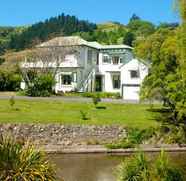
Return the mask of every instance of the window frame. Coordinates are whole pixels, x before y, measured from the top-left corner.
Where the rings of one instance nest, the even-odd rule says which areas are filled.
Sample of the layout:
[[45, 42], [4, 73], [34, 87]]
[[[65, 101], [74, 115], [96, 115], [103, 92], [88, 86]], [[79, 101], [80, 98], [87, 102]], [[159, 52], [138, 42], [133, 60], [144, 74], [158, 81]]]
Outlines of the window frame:
[[[120, 63], [120, 56], [113, 56], [112, 59], [112, 64], [115, 65], [119, 65]], [[116, 61], [116, 57], [118, 62], [119, 63], [114, 63], [114, 58]]]
[[[139, 70], [130, 70], [130, 78], [132, 79], [136, 79], [140, 78], [140, 75]], [[135, 74], [132, 75], [132, 73], [134, 73], [135, 71]], [[134, 77], [134, 75], [135, 75], [135, 76]]]
[[[60, 81], [61, 81], [61, 85], [64, 86], [71, 86], [73, 81], [73, 76], [72, 78], [73, 74], [61, 74]], [[64, 84], [64, 77], [66, 76], [70, 76], [70, 79], [65, 81], [69, 82], [68, 81], [70, 80], [70, 83]]]
[[[120, 89], [121, 87], [121, 75], [119, 74], [113, 74], [112, 77], [112, 85], [113, 89]], [[117, 75], [118, 79], [119, 80], [114, 79], [114, 77], [116, 77]], [[119, 81], [117, 83], [114, 81]], [[119, 85], [117, 86], [114, 85]]]

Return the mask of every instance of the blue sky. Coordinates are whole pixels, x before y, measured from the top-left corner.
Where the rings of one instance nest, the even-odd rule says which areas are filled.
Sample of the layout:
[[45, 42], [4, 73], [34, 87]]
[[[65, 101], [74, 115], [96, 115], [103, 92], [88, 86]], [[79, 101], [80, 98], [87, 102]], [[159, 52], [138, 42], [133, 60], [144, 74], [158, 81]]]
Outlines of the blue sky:
[[7, 26], [28, 25], [32, 24], [50, 17], [58, 15], [64, 12], [65, 14], [76, 15], [78, 18], [88, 20], [92, 22], [99, 23], [110, 21], [117, 21], [126, 24], [133, 13], [135, 13], [143, 19], [151, 21], [156, 24], [163, 22], [174, 22], [178, 21], [178, 16], [174, 10], [173, 5], [173, 0], [2, 0], [0, 8], [0, 26]]

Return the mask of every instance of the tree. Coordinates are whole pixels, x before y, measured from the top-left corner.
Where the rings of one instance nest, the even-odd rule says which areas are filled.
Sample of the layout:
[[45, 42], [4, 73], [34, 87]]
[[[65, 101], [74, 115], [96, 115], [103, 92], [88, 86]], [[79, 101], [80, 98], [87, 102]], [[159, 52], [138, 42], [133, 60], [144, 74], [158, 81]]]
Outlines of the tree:
[[52, 17], [48, 19], [43, 22], [41, 22], [34, 24], [26, 29], [21, 34], [15, 33], [17, 34], [12, 34], [11, 37], [9, 44], [9, 48], [11, 49], [22, 50], [27, 48], [31, 48], [36, 45], [35, 43], [39, 42], [43, 42], [51, 38], [58, 36], [68, 36], [74, 34], [72, 33], [81, 32], [90, 32], [94, 31], [97, 27], [96, 24], [88, 22], [89, 21], [80, 20], [73, 16], [61, 14], [62, 15], [60, 15], [56, 17]]
[[137, 19], [137, 20], [130, 21], [128, 25], [127, 26], [130, 30], [132, 32], [138, 37], [145, 37], [149, 35], [154, 33], [155, 31], [155, 26], [151, 23], [150, 22]]
[[140, 20], [141, 18], [135, 14], [134, 13], [130, 19], [130, 22], [136, 20]]
[[24, 58], [25, 58], [25, 61], [20, 64], [21, 70], [23, 77], [24, 81], [26, 82], [27, 86], [32, 86], [32, 82], [35, 77], [36, 76], [40, 74], [46, 74], [44, 75], [50, 74], [54, 80], [56, 75], [57, 74], [60, 67], [61, 63], [65, 61], [65, 59], [66, 55], [73, 54], [74, 54], [77, 56], [79, 55], [78, 48], [74, 46], [63, 46], [59, 47], [54, 44], [52, 46], [48, 47], [39, 47], [31, 50], [27, 52]]
[[129, 31], [129, 32], [126, 33], [123, 39], [123, 44], [130, 45], [128, 46], [133, 46], [133, 43], [135, 39], [135, 37], [134, 33], [133, 33]]
[[167, 119], [163, 119], [176, 126], [178, 126], [183, 123], [185, 126], [185, 132], [186, 130], [186, 70], [186, 9], [186, 4], [185, 0], [179, 0], [180, 9], [180, 13], [182, 18], [182, 24], [178, 28], [173, 30], [169, 29], [160, 29], [155, 33], [147, 38], [137, 41], [135, 45], [136, 46], [135, 51], [138, 56], [142, 58], [147, 60], [151, 60], [151, 67], [149, 72], [149, 76], [147, 76], [143, 84], [141, 93], [142, 97], [150, 98], [151, 97], [158, 94], [164, 102], [166, 106], [168, 106], [169, 111], [168, 111], [166, 116], [161, 116]]

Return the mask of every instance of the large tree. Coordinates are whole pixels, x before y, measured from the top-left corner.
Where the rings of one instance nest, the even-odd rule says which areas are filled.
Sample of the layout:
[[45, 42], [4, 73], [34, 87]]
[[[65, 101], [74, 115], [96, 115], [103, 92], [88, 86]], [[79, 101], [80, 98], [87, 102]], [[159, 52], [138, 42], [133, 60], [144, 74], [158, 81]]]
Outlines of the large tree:
[[160, 28], [157, 32], [145, 39], [142, 39], [136, 42], [135, 46], [135, 51], [138, 56], [144, 59], [152, 61], [150, 62], [151, 67], [149, 73], [143, 84], [141, 94], [143, 98], [149, 98], [156, 97], [161, 98], [168, 107], [170, 111], [169, 113], [168, 120], [177, 125], [180, 123], [184, 123], [186, 126], [186, 0], [179, 0], [180, 14], [182, 19], [182, 23], [179, 27], [175, 29], [165, 28]]

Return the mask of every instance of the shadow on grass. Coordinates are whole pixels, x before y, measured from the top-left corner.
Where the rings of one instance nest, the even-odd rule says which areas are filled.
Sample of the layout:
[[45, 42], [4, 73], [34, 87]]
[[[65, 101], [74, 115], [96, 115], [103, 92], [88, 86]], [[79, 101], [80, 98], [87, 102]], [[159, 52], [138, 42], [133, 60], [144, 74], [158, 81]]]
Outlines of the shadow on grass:
[[97, 109], [105, 110], [107, 108], [104, 106], [96, 106], [96, 110]]
[[172, 111], [168, 108], [151, 108], [147, 109], [147, 111], [151, 112], [160, 113], [169, 113]]

